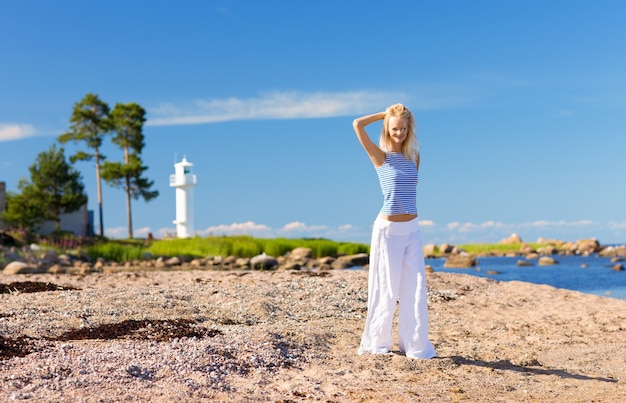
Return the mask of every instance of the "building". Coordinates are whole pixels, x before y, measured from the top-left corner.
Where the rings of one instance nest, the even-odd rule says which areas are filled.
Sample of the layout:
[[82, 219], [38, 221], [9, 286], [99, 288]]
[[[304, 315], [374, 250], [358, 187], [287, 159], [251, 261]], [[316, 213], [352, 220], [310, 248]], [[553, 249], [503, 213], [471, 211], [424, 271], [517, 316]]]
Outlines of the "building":
[[[93, 221], [93, 211], [87, 210], [87, 203], [78, 210], [61, 216], [61, 227], [62, 231], [73, 233], [74, 235], [81, 236], [94, 236]], [[0, 211], [6, 211], [7, 207], [6, 200], [6, 183], [0, 181]], [[55, 229], [55, 223], [50, 221], [43, 223], [37, 232], [42, 235], [50, 235]], [[8, 224], [4, 223], [0, 217], [0, 230], [9, 228]]]

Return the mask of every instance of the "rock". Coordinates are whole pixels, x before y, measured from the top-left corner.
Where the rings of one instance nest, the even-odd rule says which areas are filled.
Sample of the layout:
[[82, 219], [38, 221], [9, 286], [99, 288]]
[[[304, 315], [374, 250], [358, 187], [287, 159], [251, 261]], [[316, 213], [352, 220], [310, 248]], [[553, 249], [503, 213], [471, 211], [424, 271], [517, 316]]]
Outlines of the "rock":
[[200, 267], [204, 266], [204, 264], [203, 260], [197, 258], [192, 260], [191, 259], [190, 266], [195, 267]]
[[522, 243], [522, 240], [520, 236], [514, 233], [507, 238], [502, 239], [499, 243], [500, 244], [518, 244]]
[[622, 271], [624, 270], [624, 266], [620, 263], [618, 263], [613, 266], [612, 265], [612, 270], [615, 271]]
[[600, 250], [600, 243], [595, 239], [585, 239], [583, 240], [579, 240], [575, 242], [576, 248], [576, 252], [580, 254], [586, 254], [593, 253]]
[[158, 268], [165, 268], [169, 267], [169, 265], [165, 260], [163, 257], [160, 257], [155, 260], [155, 267]]
[[534, 266], [534, 263], [526, 260], [518, 260], [517, 262], [517, 266]]
[[476, 258], [474, 256], [467, 254], [459, 254], [457, 255], [453, 255], [447, 258], [444, 263], [444, 268], [467, 268], [476, 266], [477, 262]]
[[56, 251], [51, 249], [45, 252], [42, 257], [42, 260], [47, 263], [52, 264], [56, 263], [59, 261], [59, 257]]
[[36, 267], [24, 262], [18, 261], [13, 261], [5, 266], [3, 273], [6, 274], [32, 274], [43, 273], [47, 270], [44, 268], [40, 268]]
[[307, 260], [311, 258], [312, 252], [312, 248], [298, 247], [289, 252], [289, 253], [287, 257], [289, 261], [294, 261]]
[[53, 264], [52, 267], [51, 265], [47, 271], [47, 272], [51, 274], [63, 274], [67, 272], [67, 268], [64, 266], [57, 264]]
[[170, 266], [179, 266], [182, 264], [182, 260], [178, 257], [174, 256], [176, 257], [171, 257], [170, 259], [166, 260], [166, 264]]
[[551, 257], [547, 256], [543, 256], [539, 258], [538, 263], [541, 266], [551, 265], [555, 265], [559, 263], [557, 260]]
[[425, 265], [425, 272], [428, 273], [434, 273], [434, 269], [432, 265]]
[[369, 263], [369, 255], [365, 253], [343, 256], [338, 257], [335, 261], [330, 264], [335, 269], [343, 269], [352, 267], [357, 266], [363, 266]]
[[302, 266], [297, 262], [293, 261], [289, 261], [285, 263], [279, 268], [282, 270], [301, 270]]
[[528, 255], [534, 253], [535, 253], [535, 251], [530, 245], [526, 244], [523, 244], [520, 246], [520, 250], [519, 250], [522, 255]]
[[551, 255], [556, 253], [556, 248], [552, 245], [548, 245], [544, 247], [538, 249], [537, 252], [542, 255]]
[[446, 243], [444, 243], [439, 246], [439, 252], [442, 254], [448, 254], [452, 252], [454, 248], [454, 246]]
[[250, 265], [250, 258], [237, 258], [234, 263], [235, 267], [240, 268], [248, 268]]
[[260, 255], [255, 256], [250, 259], [250, 268], [257, 270], [266, 270], [271, 269], [278, 265], [277, 259], [271, 256], [269, 256], [264, 253]]
[[423, 253], [425, 257], [430, 257], [435, 255], [436, 246], [434, 243], [430, 243], [423, 246]]

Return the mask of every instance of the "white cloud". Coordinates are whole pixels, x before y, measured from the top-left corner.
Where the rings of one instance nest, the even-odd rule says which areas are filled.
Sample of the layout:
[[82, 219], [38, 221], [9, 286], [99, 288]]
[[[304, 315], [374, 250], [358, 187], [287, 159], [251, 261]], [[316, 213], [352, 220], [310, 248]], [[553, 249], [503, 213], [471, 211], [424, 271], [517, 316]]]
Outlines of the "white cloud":
[[147, 237], [150, 232], [151, 234], [151, 230], [150, 227], [143, 227], [145, 228], [135, 229], [133, 232], [133, 233], [135, 237]]
[[0, 124], [0, 142], [5, 141], [17, 140], [20, 139], [33, 136], [37, 134], [36, 130], [32, 125], [22, 124]]
[[147, 126], [188, 125], [240, 120], [267, 119], [323, 118], [358, 114], [366, 110], [379, 109], [383, 106], [396, 102], [400, 99], [406, 99], [407, 95], [393, 92], [369, 91], [340, 92], [336, 93], [324, 92], [309, 93], [291, 92], [280, 92], [276, 91], [254, 98], [233, 98], [209, 100], [199, 100], [187, 105], [163, 104], [154, 108], [149, 108]]
[[430, 220], [419, 220], [419, 223], [421, 227], [433, 227], [436, 225], [434, 221]]
[[626, 222], [609, 222], [608, 227], [609, 228], [615, 230], [617, 230], [626, 229]]
[[523, 226], [538, 227], [545, 227], [543, 228], [552, 227], [575, 227], [590, 226], [596, 224], [590, 220], [580, 220], [568, 222], [563, 220], [559, 221], [548, 221], [540, 220], [529, 223], [522, 224]]
[[306, 225], [304, 223], [300, 222], [293, 222], [285, 225], [283, 228], [286, 231], [301, 230], [306, 229]]
[[197, 231], [198, 235], [204, 236], [209, 235], [233, 235], [237, 234], [256, 235], [260, 235], [271, 231], [271, 228], [262, 224], [257, 224], [249, 220], [248, 222], [227, 224], [223, 224], [215, 226], [210, 226], [203, 230]]
[[326, 230], [329, 227], [322, 225], [317, 225], [309, 226], [304, 223], [300, 222], [293, 222], [285, 225], [282, 229], [283, 231], [292, 233], [297, 232], [302, 234], [314, 232], [318, 232]]
[[127, 238], [128, 234], [128, 228], [123, 226], [119, 227], [111, 228], [105, 228], [105, 236], [109, 238], [117, 238], [115, 239]]

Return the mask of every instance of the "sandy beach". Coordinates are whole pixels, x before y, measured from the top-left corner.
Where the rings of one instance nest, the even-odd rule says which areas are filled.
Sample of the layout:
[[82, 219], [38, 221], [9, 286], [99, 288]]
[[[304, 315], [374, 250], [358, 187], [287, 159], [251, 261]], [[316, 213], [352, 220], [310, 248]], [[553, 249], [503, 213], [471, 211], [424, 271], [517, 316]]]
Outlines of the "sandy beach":
[[501, 282], [460, 274], [428, 273], [430, 334], [439, 357], [429, 360], [409, 360], [394, 347], [391, 354], [359, 357], [356, 353], [366, 313], [367, 272], [360, 270], [300, 271], [133, 271], [80, 275], [1, 275], [3, 292], [0, 296], [0, 400], [95, 402], [137, 401], [141, 402], [236, 401], [285, 402], [315, 401], [334, 402], [457, 402], [626, 402], [626, 301], [520, 282]]

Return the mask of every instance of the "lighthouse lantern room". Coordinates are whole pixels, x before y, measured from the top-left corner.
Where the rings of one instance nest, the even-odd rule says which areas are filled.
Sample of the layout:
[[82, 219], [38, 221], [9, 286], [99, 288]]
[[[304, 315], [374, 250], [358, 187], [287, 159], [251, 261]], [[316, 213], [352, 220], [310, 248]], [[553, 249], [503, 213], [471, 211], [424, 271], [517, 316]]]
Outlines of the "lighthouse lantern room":
[[193, 210], [193, 188], [196, 184], [196, 175], [192, 174], [193, 163], [188, 162], [184, 156], [182, 161], [174, 164], [176, 174], [170, 175], [170, 186], [176, 188], [176, 218], [173, 222], [176, 226], [176, 233], [178, 238], [187, 238], [192, 237], [194, 233]]

